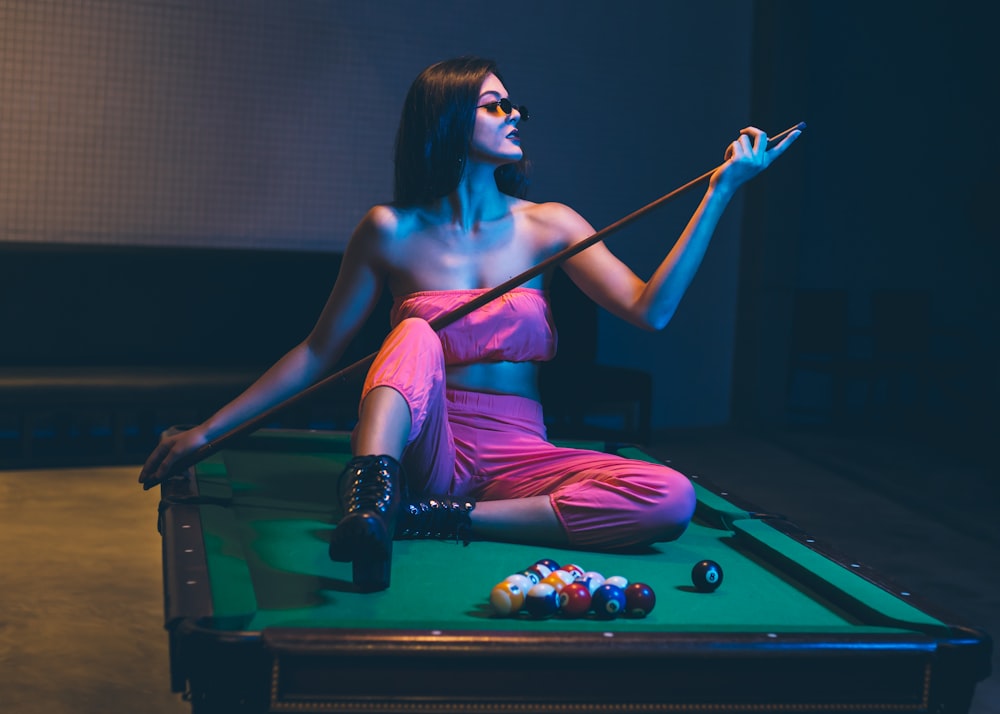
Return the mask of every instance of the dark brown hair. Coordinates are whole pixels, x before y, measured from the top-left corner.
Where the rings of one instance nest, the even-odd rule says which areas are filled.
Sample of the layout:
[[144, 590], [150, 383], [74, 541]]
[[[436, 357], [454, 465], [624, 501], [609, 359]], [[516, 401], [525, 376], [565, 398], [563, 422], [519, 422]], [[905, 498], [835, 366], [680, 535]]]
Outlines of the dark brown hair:
[[[413, 82], [405, 100], [396, 139], [394, 199], [397, 205], [408, 206], [423, 205], [448, 195], [457, 187], [463, 172], [474, 128], [476, 107], [482, 85], [488, 75], [493, 74], [502, 80], [494, 61], [475, 57], [462, 57], [437, 63], [425, 69]], [[527, 163], [523, 158], [518, 162], [497, 167], [495, 176], [499, 190], [512, 196], [523, 197], [527, 189]]]

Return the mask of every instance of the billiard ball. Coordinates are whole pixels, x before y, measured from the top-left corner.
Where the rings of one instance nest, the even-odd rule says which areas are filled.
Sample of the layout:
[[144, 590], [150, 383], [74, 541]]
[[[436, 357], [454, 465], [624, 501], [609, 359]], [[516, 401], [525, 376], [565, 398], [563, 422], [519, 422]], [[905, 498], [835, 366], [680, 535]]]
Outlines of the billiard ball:
[[586, 584], [592, 595], [600, 586], [604, 584], [605, 580], [604, 576], [600, 573], [595, 571], [588, 571], [584, 573], [582, 582]]
[[538, 584], [547, 575], [542, 575], [540, 570], [534, 565], [519, 573], [529, 579], [532, 585]]
[[545, 564], [535, 563], [527, 568], [524, 572], [525, 574], [536, 573], [538, 578], [538, 583], [552, 572]]
[[655, 593], [649, 585], [639, 582], [631, 583], [625, 590], [626, 606], [626, 614], [631, 617], [636, 618], [642, 618], [649, 614], [654, 608], [656, 600]]
[[521, 573], [515, 573], [505, 578], [505, 581], [515, 583], [519, 586], [522, 592], [526, 594], [527, 592], [534, 583], [525, 575]]
[[559, 565], [556, 561], [546, 558], [536, 561], [536, 564], [543, 565], [549, 569], [549, 571], [553, 571], [559, 569]]
[[692, 581], [696, 589], [701, 592], [711, 592], [717, 589], [723, 580], [723, 573], [722, 569], [716, 562], [709, 560], [704, 560], [699, 562], [693, 567], [691, 575]]
[[584, 570], [580, 566], [573, 564], [569, 564], [559, 567], [557, 571], [570, 573], [573, 577], [573, 580], [581, 580], [584, 576]]
[[525, 598], [525, 593], [518, 583], [506, 580], [494, 586], [489, 597], [490, 604], [495, 614], [502, 617], [506, 617], [518, 613], [523, 606]]
[[591, 603], [593, 611], [598, 618], [603, 619], [612, 619], [618, 616], [626, 607], [626, 598], [623, 590], [615, 585], [605, 583], [596, 590], [593, 594]]
[[559, 569], [552, 572], [549, 577], [554, 577], [559, 579], [566, 585], [576, 581], [578, 578], [574, 572], [561, 569]]
[[557, 613], [559, 608], [559, 595], [554, 587], [545, 583], [540, 583], [535, 585], [529, 590], [525, 599], [525, 608], [532, 617], [538, 619], [549, 617]]
[[625, 577], [618, 575], [614, 575], [605, 579], [604, 584], [609, 584], [614, 585], [624, 590], [628, 586], [629, 582]]
[[566, 585], [559, 594], [560, 611], [563, 616], [570, 618], [576, 618], [584, 616], [590, 609], [592, 600], [590, 592], [586, 585], [580, 582], [576, 582]]
[[554, 571], [541, 580], [539, 583], [551, 585], [556, 591], [558, 593], [568, 584], [560, 574], [558, 571]]

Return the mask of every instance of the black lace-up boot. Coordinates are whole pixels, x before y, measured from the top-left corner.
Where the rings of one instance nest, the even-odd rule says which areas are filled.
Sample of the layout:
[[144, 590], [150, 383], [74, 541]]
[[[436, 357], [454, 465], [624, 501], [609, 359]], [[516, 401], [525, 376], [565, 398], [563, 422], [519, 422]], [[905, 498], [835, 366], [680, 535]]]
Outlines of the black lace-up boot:
[[401, 510], [395, 532], [396, 539], [430, 539], [462, 541], [466, 546], [472, 539], [470, 512], [474, 510], [476, 503], [474, 499], [468, 498], [434, 497], [425, 497], [421, 499], [405, 504]]
[[386, 455], [358, 456], [349, 462], [341, 475], [340, 494], [343, 515], [332, 536], [329, 552], [332, 560], [353, 563], [353, 583], [360, 592], [373, 592], [389, 588], [391, 566], [392, 542], [400, 509], [400, 492], [403, 475], [401, 466], [396, 459]]

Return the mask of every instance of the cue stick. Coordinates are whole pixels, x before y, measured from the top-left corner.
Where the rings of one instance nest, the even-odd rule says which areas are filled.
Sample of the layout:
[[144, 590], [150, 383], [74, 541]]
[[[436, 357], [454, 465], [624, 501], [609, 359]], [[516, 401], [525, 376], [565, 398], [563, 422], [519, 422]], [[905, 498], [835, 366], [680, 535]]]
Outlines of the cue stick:
[[[601, 241], [608, 236], [694, 187], [706, 181], [724, 164], [714, 168], [573, 245], [562, 250], [525, 271], [429, 322], [431, 328], [438, 331], [452, 324], [477, 309]], [[369, 368], [377, 356], [377, 351], [328, 376], [205, 444], [187, 457], [178, 460], [170, 469], [166, 478], [183, 472], [219, 450], [228, 443], [257, 429], [281, 412], [335, 386], [341, 385], [361, 371]], [[793, 131], [806, 129], [806, 122], [801, 122], [768, 139], [769, 144], [781, 140]], [[145, 491], [159, 483], [152, 481], [144, 484]]]

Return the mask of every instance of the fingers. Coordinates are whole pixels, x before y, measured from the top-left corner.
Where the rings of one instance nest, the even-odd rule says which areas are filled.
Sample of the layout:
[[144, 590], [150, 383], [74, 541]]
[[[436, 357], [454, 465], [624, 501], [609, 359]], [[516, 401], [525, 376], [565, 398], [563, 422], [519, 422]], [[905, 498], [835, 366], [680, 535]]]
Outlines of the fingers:
[[751, 159], [758, 164], [763, 164], [765, 160], [765, 156], [767, 152], [768, 138], [767, 133], [753, 126], [740, 130], [741, 138], [750, 148], [747, 154], [747, 158]]
[[176, 475], [177, 467], [204, 445], [207, 441], [199, 426], [192, 428], [173, 428], [162, 434], [160, 442], [150, 455], [139, 474], [138, 481], [147, 490]]
[[778, 157], [802, 134], [802, 130], [796, 129], [791, 132], [779, 142], [766, 151], [771, 162]]
[[735, 162], [740, 162], [754, 157], [755, 148], [748, 136], [742, 135], [731, 143], [727, 149], [725, 156], [726, 161]]
[[170, 445], [162, 441], [154, 450], [145, 463], [139, 475], [138, 480], [147, 490], [161, 481], [168, 465], [167, 457], [170, 451]]
[[789, 132], [775, 144], [769, 147], [770, 140], [765, 132], [756, 127], [750, 126], [741, 130], [739, 139], [731, 145], [726, 158], [751, 159], [756, 163], [765, 167], [782, 154], [802, 133], [801, 129], [797, 128]]
[[140, 473], [138, 480], [143, 486], [147, 490], [159, 484], [169, 476], [171, 469], [179, 458], [183, 450], [178, 447], [178, 439], [176, 435], [169, 435], [165, 433], [161, 438], [160, 442], [149, 456]]

